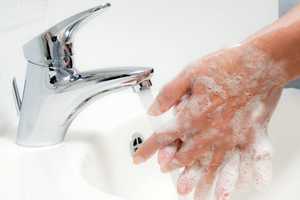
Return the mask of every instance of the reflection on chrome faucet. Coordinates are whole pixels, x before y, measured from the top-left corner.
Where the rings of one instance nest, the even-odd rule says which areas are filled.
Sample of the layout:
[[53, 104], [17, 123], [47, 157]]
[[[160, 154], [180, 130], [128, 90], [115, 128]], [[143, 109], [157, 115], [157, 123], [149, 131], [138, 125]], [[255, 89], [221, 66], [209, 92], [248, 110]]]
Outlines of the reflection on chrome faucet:
[[80, 25], [91, 17], [110, 7], [110, 4], [104, 4], [84, 11], [68, 18], [49, 29], [24, 45], [24, 54], [28, 63], [22, 101], [19, 95], [15, 79], [13, 81], [13, 88], [16, 102], [16, 106], [20, 116], [17, 139], [18, 144], [26, 146], [43, 146], [56, 144], [62, 142], [66, 132], [71, 123], [81, 110], [98, 97], [104, 95], [129, 87], [139, 88], [151, 87], [150, 79], [153, 72], [153, 68], [137, 67], [125, 67], [109, 68], [91, 71], [81, 72], [77, 69], [74, 61], [73, 44], [72, 40], [74, 34]]

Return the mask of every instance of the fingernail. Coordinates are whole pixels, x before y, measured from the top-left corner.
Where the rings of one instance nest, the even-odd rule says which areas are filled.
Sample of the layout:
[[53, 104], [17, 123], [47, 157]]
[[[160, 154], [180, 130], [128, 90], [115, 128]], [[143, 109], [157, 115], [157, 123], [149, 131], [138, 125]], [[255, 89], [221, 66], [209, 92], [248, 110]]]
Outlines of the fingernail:
[[133, 163], [137, 165], [142, 163], [146, 160], [142, 157], [140, 156], [134, 156], [133, 159]]
[[151, 115], [156, 116], [160, 114], [161, 114], [160, 107], [160, 105], [156, 100], [150, 107], [148, 111], [148, 114]]

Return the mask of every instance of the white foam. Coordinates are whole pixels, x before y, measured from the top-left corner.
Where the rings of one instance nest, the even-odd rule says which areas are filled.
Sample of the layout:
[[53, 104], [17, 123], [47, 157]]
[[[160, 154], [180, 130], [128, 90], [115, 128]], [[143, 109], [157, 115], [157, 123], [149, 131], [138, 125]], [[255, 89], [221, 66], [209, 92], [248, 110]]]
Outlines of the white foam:
[[257, 189], [261, 189], [263, 188], [271, 182], [272, 178], [272, 164], [273, 150], [270, 139], [268, 137], [265, 133], [264, 130], [262, 130], [256, 134], [256, 138], [255, 142], [253, 146], [254, 152], [254, 169], [255, 185]]
[[198, 117], [207, 110], [208, 107], [212, 104], [210, 98], [206, 95], [192, 95], [187, 101], [185, 105], [185, 107], [191, 114], [191, 116], [188, 115], [186, 116], [188, 120], [191, 117]]
[[202, 169], [198, 163], [197, 163], [192, 166], [188, 168], [186, 168], [180, 176], [177, 183], [178, 185], [178, 189], [181, 193], [185, 193], [188, 191], [190, 191], [191, 192], [195, 186], [196, 186], [202, 175]]
[[205, 86], [207, 90], [208, 93], [214, 93], [219, 95], [223, 98], [225, 98], [225, 93], [221, 85], [217, 84], [215, 80], [213, 78], [206, 76], [199, 76], [201, 77], [197, 77], [194, 81], [194, 84], [198, 84], [199, 83]]
[[159, 150], [158, 157], [158, 161], [162, 170], [164, 170], [164, 169], [169, 162], [173, 159], [175, 154], [177, 150], [177, 146], [175, 145], [169, 145]]
[[213, 155], [213, 151], [210, 151], [206, 152], [206, 154], [202, 155], [199, 159], [201, 163], [202, 166], [204, 167], [208, 167], [212, 160]]
[[249, 150], [245, 150], [247, 151], [242, 151], [240, 156], [241, 158], [239, 169], [239, 179], [237, 184], [237, 188], [241, 190], [245, 190], [249, 188], [253, 180], [253, 158], [252, 156], [253, 152]]
[[227, 93], [231, 96], [235, 96], [240, 94], [240, 89], [242, 80], [242, 76], [238, 75], [233, 75], [229, 77], [224, 77], [224, 83], [225, 83], [229, 90]]
[[224, 163], [219, 175], [216, 186], [216, 191], [217, 199], [222, 200], [228, 200], [230, 197], [235, 188], [239, 175], [240, 156], [239, 151], [235, 151], [231, 153], [229, 158]]

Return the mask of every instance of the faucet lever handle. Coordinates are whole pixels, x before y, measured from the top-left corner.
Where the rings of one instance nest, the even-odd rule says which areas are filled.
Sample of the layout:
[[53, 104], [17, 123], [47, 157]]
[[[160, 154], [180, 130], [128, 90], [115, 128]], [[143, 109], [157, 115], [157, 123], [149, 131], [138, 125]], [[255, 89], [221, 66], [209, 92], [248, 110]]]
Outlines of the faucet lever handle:
[[107, 4], [97, 6], [86, 10], [69, 17], [55, 25], [50, 28], [45, 32], [48, 32], [52, 34], [50, 35], [56, 36], [60, 36], [63, 41], [67, 42], [72, 39], [72, 35], [79, 27], [84, 22], [89, 18], [94, 15], [100, 13], [100, 11], [102, 11], [106, 8], [111, 6], [111, 4], [109, 3], [105, 3]]
[[13, 77], [12, 84], [14, 99], [15, 104], [17, 112], [18, 116], [19, 115], [21, 108], [21, 106], [22, 102], [20, 97], [18, 88], [17, 84], [16, 79], [17, 78]]
[[73, 60], [72, 62], [73, 50], [72, 40], [74, 34], [82, 24], [93, 16], [99, 13], [112, 5], [109, 3], [105, 3], [107, 4], [97, 6], [81, 12], [65, 19], [57, 24], [53, 26], [41, 34], [34, 38], [23, 46], [23, 50], [25, 58], [30, 62], [41, 66], [57, 68], [73, 68]]

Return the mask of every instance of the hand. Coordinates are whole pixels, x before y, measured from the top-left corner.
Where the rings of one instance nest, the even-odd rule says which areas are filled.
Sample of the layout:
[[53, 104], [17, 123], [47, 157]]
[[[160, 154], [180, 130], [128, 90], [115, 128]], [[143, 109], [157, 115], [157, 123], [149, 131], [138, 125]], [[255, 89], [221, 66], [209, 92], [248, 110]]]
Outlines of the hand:
[[[217, 171], [224, 160], [228, 152], [234, 152], [236, 148], [241, 151], [248, 149], [256, 142], [256, 135], [266, 135], [267, 126], [273, 111], [280, 96], [281, 90], [288, 80], [287, 76], [281, 63], [274, 62], [267, 54], [250, 44], [245, 44], [229, 49], [222, 50], [207, 56], [189, 66], [172, 81], [164, 87], [150, 108], [149, 113], [156, 116], [162, 114], [174, 106], [176, 111], [176, 123], [167, 129], [157, 132], [150, 137], [134, 156], [135, 163], [143, 162], [153, 155], [158, 150], [162, 151], [166, 148], [173, 147], [174, 151], [170, 153], [168, 159], [160, 159], [160, 164], [163, 171], [169, 171], [181, 167], [188, 169], [198, 164], [203, 165], [203, 160], [208, 163], [204, 171], [204, 175], [198, 184], [196, 194], [197, 200], [202, 197], [213, 181]], [[211, 156], [207, 160], [207, 155]]]

